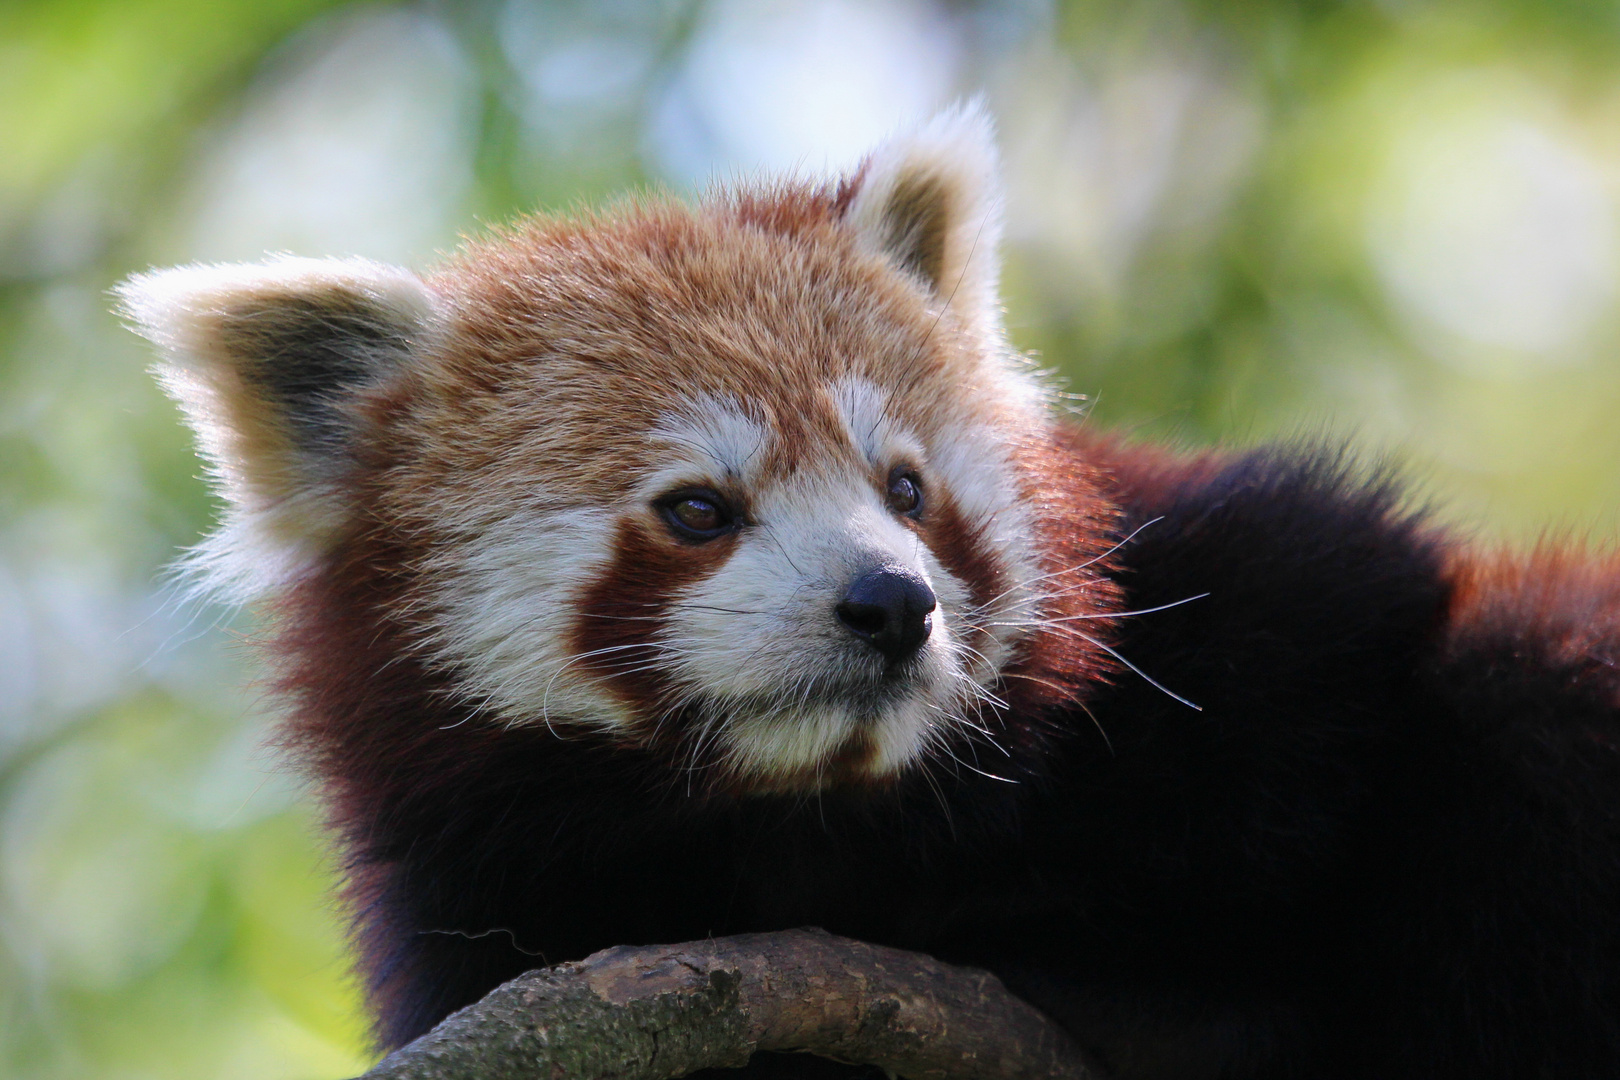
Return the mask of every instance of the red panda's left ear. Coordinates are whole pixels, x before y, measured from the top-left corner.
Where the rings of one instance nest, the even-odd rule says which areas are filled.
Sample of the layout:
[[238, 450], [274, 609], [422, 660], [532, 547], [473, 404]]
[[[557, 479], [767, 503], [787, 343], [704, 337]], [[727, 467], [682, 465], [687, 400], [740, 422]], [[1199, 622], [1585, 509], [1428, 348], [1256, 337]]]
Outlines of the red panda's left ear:
[[846, 217], [865, 248], [881, 255], [912, 276], [974, 328], [992, 333], [998, 324], [997, 289], [1001, 227], [1001, 198], [998, 160], [991, 119], [977, 101], [942, 112], [920, 128], [878, 147], [863, 164]]

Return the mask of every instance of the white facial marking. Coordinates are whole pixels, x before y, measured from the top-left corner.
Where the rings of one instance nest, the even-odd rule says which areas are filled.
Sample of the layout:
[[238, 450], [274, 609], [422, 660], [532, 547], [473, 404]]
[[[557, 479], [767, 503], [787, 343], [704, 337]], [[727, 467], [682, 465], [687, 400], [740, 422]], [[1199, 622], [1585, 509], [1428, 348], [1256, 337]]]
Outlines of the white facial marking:
[[834, 385], [831, 394], [850, 440], [874, 466], [885, 468], [901, 463], [920, 465], [926, 456], [921, 442], [901, 425], [891, 412], [887, 395], [869, 381], [858, 377], [850, 377]]
[[614, 517], [609, 511], [563, 508], [522, 510], [464, 530], [452, 553], [424, 565], [425, 579], [443, 582], [436, 595], [438, 632], [431, 645], [435, 652], [457, 664], [463, 673], [461, 682], [472, 698], [510, 722], [572, 723], [613, 730], [627, 721], [622, 706], [585, 676], [584, 658], [570, 651], [578, 594], [599, 576], [611, 558]]
[[727, 481], [746, 487], [754, 485], [772, 438], [768, 428], [746, 412], [741, 402], [713, 397], [691, 399], [684, 408], [665, 415], [649, 434], [650, 439], [668, 449], [664, 464], [638, 485], [637, 492], [649, 500], [684, 485], [718, 486]]

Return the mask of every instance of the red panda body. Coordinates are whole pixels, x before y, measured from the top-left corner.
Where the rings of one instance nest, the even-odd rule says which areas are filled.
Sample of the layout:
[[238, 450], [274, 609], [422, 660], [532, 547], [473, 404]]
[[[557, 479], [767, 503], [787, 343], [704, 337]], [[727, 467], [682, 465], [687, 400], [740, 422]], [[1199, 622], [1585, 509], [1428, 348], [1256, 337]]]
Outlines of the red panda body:
[[[162, 377], [188, 410], [230, 500], [226, 524], [196, 560], [226, 596], [267, 595], [274, 622], [269, 651], [289, 710], [285, 740], [320, 783], [349, 876], [348, 897], [382, 1046], [403, 1043], [517, 973], [603, 948], [808, 925], [988, 968], [1064, 1025], [1117, 1077], [1594, 1077], [1620, 1064], [1620, 582], [1614, 563], [1563, 552], [1489, 563], [1407, 506], [1397, 486], [1317, 449], [1188, 455], [1132, 447], [1057, 419], [1001, 337], [995, 308], [993, 155], [982, 119], [948, 114], [835, 185], [778, 187], [688, 207], [647, 204], [588, 221], [537, 221], [470, 248], [433, 278], [351, 261], [185, 269], [138, 278], [124, 290], [131, 313], [168, 354]], [[849, 1074], [815, 1059], [759, 1058], [748, 1075]]]

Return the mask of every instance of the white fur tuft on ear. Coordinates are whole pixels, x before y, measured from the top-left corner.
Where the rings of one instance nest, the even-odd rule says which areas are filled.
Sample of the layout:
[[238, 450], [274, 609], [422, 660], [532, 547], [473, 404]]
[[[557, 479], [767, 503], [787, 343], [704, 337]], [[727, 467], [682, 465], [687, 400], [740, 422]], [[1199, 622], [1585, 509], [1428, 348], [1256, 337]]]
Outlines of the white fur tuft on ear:
[[999, 325], [997, 292], [1001, 230], [1001, 189], [992, 120], [980, 101], [975, 100], [944, 111], [913, 132], [897, 137], [877, 148], [862, 166], [847, 218], [865, 248], [883, 256], [914, 277], [978, 331], [996, 336]]
[[243, 602], [306, 572], [318, 560], [347, 517], [336, 487], [348, 472], [360, 417], [355, 405], [365, 393], [383, 384], [430, 341], [440, 320], [436, 298], [420, 278], [406, 270], [357, 259], [327, 260], [280, 257], [261, 264], [187, 266], [136, 275], [117, 288], [123, 312], [162, 352], [155, 372], [164, 388], [182, 406], [227, 509], [220, 529], [191, 554], [190, 563], [207, 587], [227, 601]]

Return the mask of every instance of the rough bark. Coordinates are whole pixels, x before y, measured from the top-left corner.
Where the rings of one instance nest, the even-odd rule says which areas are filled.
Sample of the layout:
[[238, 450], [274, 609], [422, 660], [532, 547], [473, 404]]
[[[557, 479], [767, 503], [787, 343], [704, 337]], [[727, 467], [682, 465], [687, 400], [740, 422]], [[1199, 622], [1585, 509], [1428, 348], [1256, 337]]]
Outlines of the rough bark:
[[924, 956], [804, 929], [663, 946], [610, 948], [578, 962], [530, 972], [505, 984], [378, 1064], [362, 1080], [669, 1080], [709, 1066], [741, 1066], [758, 1050], [810, 1052], [848, 1063], [877, 1065], [909, 1080], [1082, 1080], [1092, 1078], [1069, 1037], [987, 972], [949, 966]]

